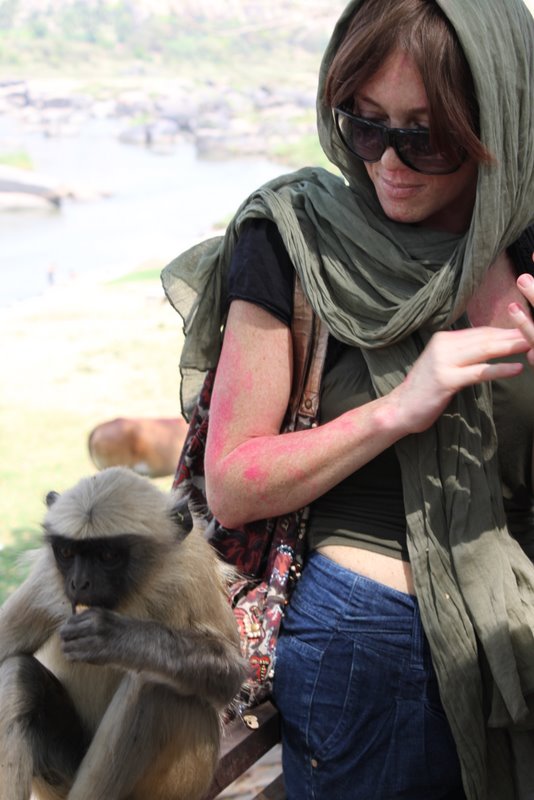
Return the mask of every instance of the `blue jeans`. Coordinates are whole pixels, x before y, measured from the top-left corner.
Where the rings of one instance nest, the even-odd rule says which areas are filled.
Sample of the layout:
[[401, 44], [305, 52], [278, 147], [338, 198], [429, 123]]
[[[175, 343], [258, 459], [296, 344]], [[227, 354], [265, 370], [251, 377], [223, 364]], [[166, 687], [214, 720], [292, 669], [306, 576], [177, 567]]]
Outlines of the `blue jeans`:
[[273, 698], [282, 716], [283, 765], [288, 800], [464, 800], [459, 763], [451, 732], [444, 714], [416, 599], [348, 570], [317, 553], [311, 554], [285, 615], [282, 634], [278, 644]]

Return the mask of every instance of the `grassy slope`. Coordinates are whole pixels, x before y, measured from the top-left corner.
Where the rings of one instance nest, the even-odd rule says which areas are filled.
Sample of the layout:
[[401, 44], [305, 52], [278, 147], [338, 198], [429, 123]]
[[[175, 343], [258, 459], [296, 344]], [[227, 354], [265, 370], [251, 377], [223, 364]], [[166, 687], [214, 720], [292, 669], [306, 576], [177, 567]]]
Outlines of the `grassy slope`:
[[[157, 268], [143, 269], [131, 278], [93, 286], [83, 283], [53, 290], [42, 303], [0, 315], [0, 337], [9, 356], [3, 364], [3, 377], [0, 395], [0, 444], [2, 455], [0, 466], [0, 540], [6, 547], [0, 553], [0, 600], [20, 575], [14, 554], [39, 540], [44, 496], [51, 489], [62, 490], [84, 475], [96, 471], [87, 454], [87, 437], [94, 424], [118, 416], [175, 416], [179, 414], [177, 365], [181, 340], [181, 320], [162, 298]], [[163, 489], [170, 487], [170, 478], [159, 481]]]

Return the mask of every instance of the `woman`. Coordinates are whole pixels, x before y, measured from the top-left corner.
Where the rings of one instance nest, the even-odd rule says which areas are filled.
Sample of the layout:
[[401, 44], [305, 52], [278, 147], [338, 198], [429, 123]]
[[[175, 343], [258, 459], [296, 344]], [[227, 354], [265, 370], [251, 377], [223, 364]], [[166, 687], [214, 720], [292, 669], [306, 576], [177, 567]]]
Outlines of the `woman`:
[[[521, 252], [530, 245], [534, 203], [533, 20], [520, 0], [352, 0], [337, 25], [323, 61], [318, 98], [319, 135], [324, 149], [347, 182], [319, 170], [302, 170], [263, 187], [242, 205], [221, 244], [209, 242], [170, 265], [165, 281], [174, 304], [184, 283], [202, 293], [188, 324], [192, 334], [181, 358], [183, 371], [212, 367], [218, 357], [218, 332], [229, 304], [211, 408], [205, 472], [210, 509], [226, 528], [311, 505], [308, 560], [286, 615], [277, 653], [274, 696], [283, 720], [284, 770], [289, 800], [383, 798], [525, 798], [534, 796], [534, 568], [506, 525], [528, 550], [534, 543], [532, 464], [534, 420], [534, 280]], [[331, 333], [321, 398], [321, 424], [315, 429], [279, 436], [291, 388], [291, 286], [296, 270], [311, 304]]]

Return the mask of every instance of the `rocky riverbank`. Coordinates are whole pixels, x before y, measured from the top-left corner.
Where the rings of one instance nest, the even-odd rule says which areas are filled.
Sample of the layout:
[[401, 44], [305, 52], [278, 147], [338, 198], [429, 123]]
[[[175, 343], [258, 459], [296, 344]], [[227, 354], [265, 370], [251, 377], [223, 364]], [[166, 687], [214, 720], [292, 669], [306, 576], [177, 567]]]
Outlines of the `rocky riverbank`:
[[239, 90], [211, 81], [197, 85], [171, 80], [144, 81], [144, 87], [133, 89], [116, 82], [101, 85], [98, 90], [86, 91], [83, 84], [50, 79], [0, 82], [0, 114], [13, 115], [25, 126], [46, 136], [74, 136], [90, 118], [114, 119], [120, 123], [120, 140], [131, 144], [155, 148], [171, 147], [184, 139], [193, 143], [200, 157], [217, 159], [234, 156], [269, 156], [315, 132], [315, 90], [286, 87], [273, 88], [266, 86]]

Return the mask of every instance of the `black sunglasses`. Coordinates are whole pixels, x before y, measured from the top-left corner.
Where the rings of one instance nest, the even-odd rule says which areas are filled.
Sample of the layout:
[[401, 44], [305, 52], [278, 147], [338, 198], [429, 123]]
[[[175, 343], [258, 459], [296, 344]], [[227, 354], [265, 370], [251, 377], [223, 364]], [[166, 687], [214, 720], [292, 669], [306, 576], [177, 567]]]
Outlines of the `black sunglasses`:
[[451, 160], [450, 156], [432, 149], [429, 130], [393, 128], [354, 115], [342, 107], [333, 108], [333, 115], [338, 133], [343, 143], [348, 150], [363, 161], [370, 162], [378, 162], [387, 148], [391, 146], [404, 164], [415, 171], [428, 174], [449, 174], [458, 170], [467, 157], [464, 148], [457, 148], [457, 160]]

